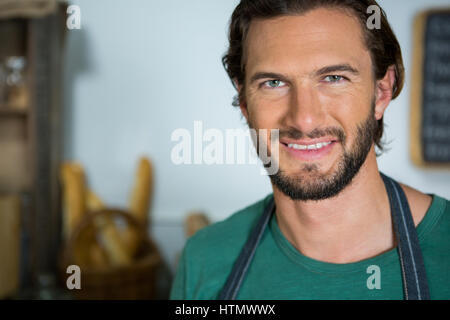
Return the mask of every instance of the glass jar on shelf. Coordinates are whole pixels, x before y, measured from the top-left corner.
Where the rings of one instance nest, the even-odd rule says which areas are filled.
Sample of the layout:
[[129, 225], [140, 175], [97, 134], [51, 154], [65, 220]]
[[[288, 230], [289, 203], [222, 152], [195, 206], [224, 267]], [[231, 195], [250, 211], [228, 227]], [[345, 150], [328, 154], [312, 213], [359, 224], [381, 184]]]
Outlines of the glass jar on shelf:
[[6, 103], [8, 107], [20, 109], [25, 109], [28, 107], [29, 99], [29, 94], [25, 79], [26, 58], [21, 56], [11, 56], [6, 59], [4, 64], [7, 70], [6, 75]]

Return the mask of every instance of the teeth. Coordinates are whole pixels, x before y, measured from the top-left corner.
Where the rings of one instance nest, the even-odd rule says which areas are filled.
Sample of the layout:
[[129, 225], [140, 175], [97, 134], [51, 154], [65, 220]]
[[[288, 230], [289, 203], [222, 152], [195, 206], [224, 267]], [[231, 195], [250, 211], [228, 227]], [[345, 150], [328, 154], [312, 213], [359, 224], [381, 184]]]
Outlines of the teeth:
[[331, 144], [331, 142], [323, 142], [325, 143], [320, 143], [309, 145], [308, 145], [288, 144], [288, 147], [300, 150], [316, 150]]

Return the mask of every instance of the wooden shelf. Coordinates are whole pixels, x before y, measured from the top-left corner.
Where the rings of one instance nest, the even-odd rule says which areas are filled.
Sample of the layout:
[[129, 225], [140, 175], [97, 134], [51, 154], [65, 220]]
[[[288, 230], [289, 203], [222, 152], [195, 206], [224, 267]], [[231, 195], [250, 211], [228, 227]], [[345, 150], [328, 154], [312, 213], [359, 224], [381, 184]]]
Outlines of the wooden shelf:
[[28, 110], [26, 109], [21, 109], [8, 107], [0, 106], [0, 116], [27, 116], [28, 114]]
[[60, 95], [61, 89], [60, 84], [64, 38], [66, 27], [67, 5], [61, 3], [56, 11], [40, 18], [0, 19], [0, 60], [10, 56], [24, 56], [28, 60], [25, 77], [29, 98], [28, 108], [15, 108], [11, 101], [1, 99], [0, 106], [0, 192], [25, 191], [29, 194], [22, 210], [24, 221], [21, 226], [25, 244], [21, 250], [21, 273], [20, 285], [26, 288], [36, 288], [41, 274], [50, 273], [59, 274], [58, 256], [61, 243], [61, 232], [62, 228], [58, 174], [61, 156], [60, 113]]

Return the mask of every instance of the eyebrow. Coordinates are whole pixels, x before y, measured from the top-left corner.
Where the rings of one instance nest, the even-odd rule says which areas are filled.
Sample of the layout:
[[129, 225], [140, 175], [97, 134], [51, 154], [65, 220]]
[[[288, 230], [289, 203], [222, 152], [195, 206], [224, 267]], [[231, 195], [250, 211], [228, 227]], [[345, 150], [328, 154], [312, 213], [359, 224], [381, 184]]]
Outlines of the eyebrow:
[[263, 79], [271, 78], [278, 79], [284, 82], [287, 82], [287, 78], [281, 74], [269, 72], [257, 72], [251, 77], [250, 82], [251, 83], [252, 83], [258, 80]]
[[359, 71], [355, 68], [348, 64], [339, 64], [337, 65], [333, 65], [324, 67], [320, 69], [315, 72], [316, 75], [323, 75], [335, 72], [347, 72], [351, 73], [355, 75], [359, 75]]
[[[315, 75], [318, 76], [329, 74], [335, 72], [348, 72], [354, 75], [360, 75], [359, 71], [355, 68], [348, 64], [340, 64], [334, 65], [324, 67], [314, 72]], [[283, 75], [278, 73], [268, 72], [257, 72], [251, 77], [250, 82], [251, 83], [261, 79], [268, 79], [266, 78], [276, 79], [280, 80], [284, 82], [288, 82], [288, 78]]]

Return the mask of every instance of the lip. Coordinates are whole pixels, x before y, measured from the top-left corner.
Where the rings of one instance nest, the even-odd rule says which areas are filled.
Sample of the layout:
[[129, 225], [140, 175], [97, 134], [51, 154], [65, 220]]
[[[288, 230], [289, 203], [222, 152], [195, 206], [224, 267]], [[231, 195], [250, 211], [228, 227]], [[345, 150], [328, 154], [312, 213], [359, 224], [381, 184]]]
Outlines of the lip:
[[[330, 153], [338, 142], [335, 138], [331, 140], [322, 139], [315, 142], [308, 141], [308, 143], [290, 142], [288, 143], [303, 144], [311, 144], [323, 142], [331, 142], [330, 144], [320, 149], [304, 150], [300, 150], [288, 147], [286, 143], [280, 141], [282, 145], [293, 157], [302, 161], [310, 161], [319, 160], [323, 158]], [[317, 140], [312, 140], [315, 141]]]
[[280, 139], [280, 143], [288, 145], [289, 144], [308, 145], [327, 142], [337, 142], [337, 139], [332, 137], [328, 137], [323, 138], [314, 139], [306, 140], [302, 140], [284, 139]]

